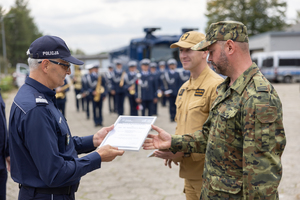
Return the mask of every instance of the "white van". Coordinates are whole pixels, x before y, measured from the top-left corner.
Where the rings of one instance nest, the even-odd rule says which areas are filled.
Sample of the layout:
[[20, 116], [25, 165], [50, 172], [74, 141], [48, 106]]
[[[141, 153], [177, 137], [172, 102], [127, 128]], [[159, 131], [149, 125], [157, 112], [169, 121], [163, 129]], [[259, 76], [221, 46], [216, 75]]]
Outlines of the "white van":
[[261, 71], [268, 80], [275, 82], [283, 82], [288, 83], [300, 81], [300, 51], [275, 51], [273, 52], [267, 52], [255, 53], [251, 55], [253, 61], [257, 64]]

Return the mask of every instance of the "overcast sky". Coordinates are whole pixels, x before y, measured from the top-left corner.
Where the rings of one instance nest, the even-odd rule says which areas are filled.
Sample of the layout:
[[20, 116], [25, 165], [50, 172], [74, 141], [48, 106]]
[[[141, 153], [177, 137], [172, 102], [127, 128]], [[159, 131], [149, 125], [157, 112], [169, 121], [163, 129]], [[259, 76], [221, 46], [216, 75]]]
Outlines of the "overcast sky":
[[[81, 49], [87, 54], [94, 54], [118, 48], [127, 45], [132, 38], [144, 36], [143, 27], [159, 27], [162, 29], [155, 32], [158, 34], [181, 34], [181, 29], [184, 27], [198, 28], [199, 31], [204, 33], [205, 26], [207, 21], [204, 15], [206, 11], [206, 0], [84, 0], [29, 0], [29, 7], [31, 10], [31, 15], [40, 31], [44, 34], [59, 36], [63, 39], [72, 50]], [[288, 19], [296, 18], [296, 10], [300, 10], [300, 5], [299, 0], [287, 0], [288, 5], [287, 16]], [[15, 0], [1, 0], [0, 5], [7, 10], [14, 4]]]

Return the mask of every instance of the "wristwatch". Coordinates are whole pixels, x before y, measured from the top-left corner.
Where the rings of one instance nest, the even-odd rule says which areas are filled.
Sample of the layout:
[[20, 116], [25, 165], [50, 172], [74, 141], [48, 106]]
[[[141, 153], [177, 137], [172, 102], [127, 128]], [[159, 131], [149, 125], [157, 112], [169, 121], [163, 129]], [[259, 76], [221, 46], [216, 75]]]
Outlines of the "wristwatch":
[[190, 157], [191, 153], [184, 153], [184, 156], [182, 157]]

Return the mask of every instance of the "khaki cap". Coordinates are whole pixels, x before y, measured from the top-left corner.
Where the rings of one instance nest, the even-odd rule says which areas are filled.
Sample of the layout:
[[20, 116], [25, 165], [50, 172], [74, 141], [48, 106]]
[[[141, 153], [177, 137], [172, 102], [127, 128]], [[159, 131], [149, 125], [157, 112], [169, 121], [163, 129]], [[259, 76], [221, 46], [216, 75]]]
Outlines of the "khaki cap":
[[197, 44], [198, 43], [205, 39], [205, 35], [202, 33], [195, 31], [190, 31], [185, 33], [181, 36], [181, 37], [178, 42], [174, 43], [169, 47], [171, 48], [175, 48], [179, 47], [186, 48], [190, 48]]
[[230, 40], [238, 42], [248, 42], [247, 28], [243, 23], [234, 21], [219, 21], [221, 22], [213, 23], [211, 24], [204, 40], [200, 42], [191, 48], [193, 50], [204, 51], [208, 49], [206, 48], [217, 41], [225, 41]]

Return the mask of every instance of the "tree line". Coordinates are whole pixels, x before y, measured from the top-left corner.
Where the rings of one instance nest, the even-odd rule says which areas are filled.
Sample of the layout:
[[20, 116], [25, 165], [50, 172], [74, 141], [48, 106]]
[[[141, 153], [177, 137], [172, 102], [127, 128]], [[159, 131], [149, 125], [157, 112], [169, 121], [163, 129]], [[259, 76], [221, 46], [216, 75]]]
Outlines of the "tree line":
[[[205, 14], [208, 20], [206, 30], [210, 24], [214, 22], [228, 20], [241, 21], [248, 27], [248, 33], [250, 36], [270, 31], [282, 31], [286, 27], [290, 25], [287, 21], [286, 16], [287, 4], [285, 0], [226, 0], [228, 1], [220, 0], [207, 0], [207, 10]], [[35, 23], [34, 18], [30, 16], [30, 10], [28, 7], [29, 0], [15, 0], [15, 4], [10, 9], [6, 14], [5, 14], [0, 2], [0, 15], [4, 24], [5, 30], [6, 51], [7, 55], [7, 62], [14, 66], [19, 62], [26, 63], [27, 58], [26, 53], [29, 46], [34, 40], [43, 35]], [[3, 66], [3, 46], [1, 36], [0, 41], [0, 65]], [[300, 11], [298, 11], [298, 17], [291, 23], [300, 23]], [[84, 52], [80, 50], [76, 50], [76, 53], [84, 54]]]

